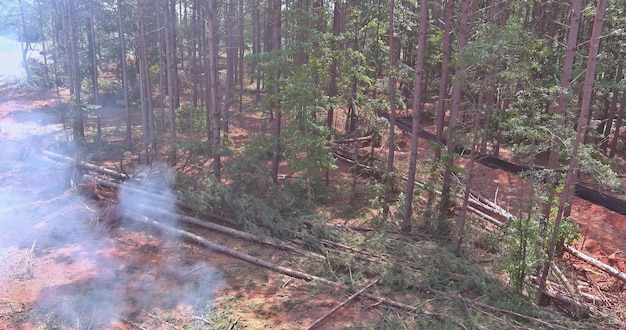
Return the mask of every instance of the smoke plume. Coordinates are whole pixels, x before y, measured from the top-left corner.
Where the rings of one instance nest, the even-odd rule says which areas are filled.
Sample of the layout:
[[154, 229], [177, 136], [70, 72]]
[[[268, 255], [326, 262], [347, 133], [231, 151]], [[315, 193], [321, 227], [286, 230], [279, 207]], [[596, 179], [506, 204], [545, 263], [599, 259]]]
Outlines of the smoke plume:
[[[199, 313], [204, 320], [211, 311], [214, 292], [224, 283], [221, 272], [208, 263], [194, 259], [189, 247], [178, 241], [175, 235], [156, 236], [128, 223], [112, 233], [100, 224], [101, 206], [80, 195], [72, 184], [77, 177], [74, 166], [60, 164], [40, 156], [41, 137], [10, 140], [3, 134], [0, 152], [3, 156], [0, 160], [0, 291], [9, 293], [3, 302], [18, 301], [28, 290], [36, 291], [24, 321], [36, 328], [113, 328], [123, 323], [145, 324], [149, 328], [154, 326], [154, 319], [147, 316], [166, 311], [189, 315]], [[174, 179], [173, 172], [166, 165], [161, 164], [139, 169], [136, 176], [119, 191], [120, 210], [136, 213], [177, 227], [177, 218], [163, 216], [162, 211], [176, 212], [176, 196], [171, 187]]]

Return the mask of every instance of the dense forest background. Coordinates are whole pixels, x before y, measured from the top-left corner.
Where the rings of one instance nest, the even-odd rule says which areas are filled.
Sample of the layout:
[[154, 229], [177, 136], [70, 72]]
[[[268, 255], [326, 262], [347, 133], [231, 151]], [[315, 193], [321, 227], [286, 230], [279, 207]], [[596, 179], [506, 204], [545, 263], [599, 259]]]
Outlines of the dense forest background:
[[[524, 279], [532, 273], [538, 276], [538, 302], [542, 297], [551, 264], [564, 242], [576, 236], [569, 218], [574, 185], [584, 177], [611, 193], [623, 189], [618, 174], [624, 166], [618, 160], [625, 152], [626, 89], [624, 71], [626, 52], [626, 1], [519, 1], [503, 0], [443, 1], [207, 0], [105, 1], [83, 0], [9, 0], [0, 9], [0, 33], [22, 42], [23, 70], [30, 84], [57, 90], [59, 109], [71, 124], [73, 140], [82, 146], [108, 143], [100, 120], [107, 106], [123, 107], [126, 115], [122, 145], [146, 164], [160, 157], [175, 166], [197, 161], [206, 177], [195, 182], [196, 200], [217, 198], [198, 193], [199, 186], [229, 185], [224, 197], [252, 189], [251, 177], [260, 190], [278, 190], [281, 164], [298, 173], [303, 202], [309, 206], [328, 198], [329, 172], [337, 170], [338, 153], [362, 169], [377, 170], [370, 173], [377, 194], [372, 203], [380, 207], [380, 217], [396, 219], [401, 230], [408, 234], [416, 228], [448, 237], [458, 251], [462, 250], [473, 164], [481, 154], [504, 158], [533, 169], [519, 174], [528, 189], [519, 208], [511, 211], [519, 221], [509, 223], [510, 258], [524, 261], [508, 268], [513, 283], [522, 291]], [[230, 133], [231, 124], [251, 114], [262, 117], [267, 124], [241, 148], [236, 148]], [[410, 157], [399, 162], [395, 157], [398, 116], [411, 121]], [[418, 154], [419, 133], [425, 129], [434, 134], [433, 154]], [[371, 152], [358, 146], [364, 137], [371, 139]], [[233, 172], [254, 167], [257, 172], [247, 177]], [[462, 171], [454, 161], [465, 158], [470, 164]], [[69, 90], [69, 100], [60, 98], [63, 89]], [[449, 216], [454, 204], [459, 206], [452, 220]], [[229, 200], [217, 203], [237, 209]], [[429, 184], [416, 186], [416, 177]]]

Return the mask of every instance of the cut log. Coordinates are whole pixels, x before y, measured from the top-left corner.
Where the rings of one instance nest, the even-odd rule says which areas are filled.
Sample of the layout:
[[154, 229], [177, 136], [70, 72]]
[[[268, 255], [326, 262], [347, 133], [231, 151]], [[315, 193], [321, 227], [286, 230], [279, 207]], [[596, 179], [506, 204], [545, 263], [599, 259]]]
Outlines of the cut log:
[[565, 250], [574, 256], [602, 270], [612, 276], [626, 283], [626, 273], [622, 272], [616, 268], [613, 267], [602, 262], [583, 253], [568, 245], [566, 245]]
[[[313, 259], [320, 260], [324, 260], [327, 258], [319, 254], [301, 249], [289, 243], [274, 239], [259, 237], [253, 234], [210, 222], [201, 220], [197, 218], [181, 214], [170, 212], [159, 208], [160, 201], [170, 203], [170, 200], [160, 195], [148, 192], [126, 184], [124, 188], [145, 198], [138, 201], [139, 204], [148, 207], [151, 211], [171, 217], [177, 218], [187, 223], [199, 226], [226, 234], [232, 236], [272, 246], [285, 250], [289, 250]], [[85, 176], [104, 186], [116, 189], [120, 189], [122, 185], [93, 176]], [[217, 220], [224, 220], [228, 223], [234, 223], [234, 221], [226, 218], [221, 217]]]
[[75, 164], [75, 165], [85, 169], [91, 171], [110, 177], [120, 180], [125, 180], [129, 178], [129, 176], [125, 174], [103, 167], [93, 164], [82, 161], [77, 160], [66, 156], [54, 153], [49, 151], [43, 150], [43, 154], [52, 160], [64, 162], [70, 164]]
[[355, 138], [338, 140], [334, 140], [330, 141], [332, 146], [332, 144], [346, 144], [350, 143], [359, 142], [359, 147], [363, 147], [363, 142], [367, 142], [372, 140], [373, 135], [369, 135], [367, 136]]
[[516, 217], [510, 213], [497, 204], [489, 200], [481, 195], [477, 192], [472, 190], [471, 195], [472, 193], [472, 203], [478, 205], [488, 210], [493, 213], [503, 217], [508, 220], [509, 219], [513, 219]]

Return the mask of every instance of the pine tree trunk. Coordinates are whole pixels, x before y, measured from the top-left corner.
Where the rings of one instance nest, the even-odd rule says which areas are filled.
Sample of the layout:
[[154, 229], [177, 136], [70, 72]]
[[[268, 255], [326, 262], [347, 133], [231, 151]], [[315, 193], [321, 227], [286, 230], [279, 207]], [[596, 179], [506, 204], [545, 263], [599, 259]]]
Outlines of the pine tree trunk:
[[437, 103], [436, 127], [436, 131], [435, 160], [441, 160], [441, 146], [443, 134], [443, 129], [445, 121], [445, 106], [448, 95], [448, 87], [451, 58], [452, 44], [452, 24], [454, 17], [454, 0], [446, 0], [445, 7], [445, 23], [442, 48], [442, 58], [440, 80]]
[[[278, 65], [275, 65], [273, 72], [274, 88], [273, 93], [275, 98], [274, 102], [272, 130], [273, 139], [272, 156], [272, 167], [271, 171], [273, 176], [273, 180], [276, 184], [278, 180], [279, 165], [281, 158], [280, 144], [281, 126], [281, 114], [280, 103], [278, 99], [280, 91], [279, 83], [280, 77], [280, 69]], [[274, 56], [279, 56], [281, 45], [280, 33], [281, 25], [281, 0], [269, 0], [271, 8], [270, 12], [272, 33], [270, 38], [272, 46], [271, 46], [276, 55]]]
[[[561, 90], [566, 91], [570, 89], [571, 80], [578, 41], [578, 34], [581, 18], [582, 0], [574, 0], [572, 4], [569, 33], [560, 81], [560, 86]], [[543, 210], [543, 216], [540, 235], [545, 235], [547, 222], [550, 217], [555, 195], [555, 188], [557, 181], [560, 151], [561, 147], [558, 137], [552, 138], [550, 152], [547, 167], [555, 172], [547, 178], [546, 186], [548, 187], [548, 200]], [[568, 104], [568, 93], [563, 92], [558, 95], [556, 112], [554, 113], [555, 121], [555, 127], [564, 127], [566, 112]], [[553, 136], [559, 133], [554, 131]]]
[[126, 117], [126, 125], [125, 144], [126, 148], [130, 148], [132, 144], [132, 121], [131, 112], [129, 104], [128, 83], [128, 71], [126, 59], [127, 52], [126, 48], [125, 25], [124, 27], [123, 13], [122, 0], [117, 0], [117, 13], [119, 37], [120, 51], [121, 55], [120, 59], [122, 75], [122, 85]]
[[457, 124], [461, 103], [461, 95], [465, 77], [464, 78], [463, 56], [470, 34], [470, 1], [462, 1], [460, 23], [460, 32], [458, 42], [457, 56], [455, 68], [455, 77], [451, 97], [451, 104], [447, 135], [447, 155], [445, 161], [445, 169], [443, 177], [443, 183], [439, 215], [440, 220], [443, 220], [447, 212], [449, 206], [452, 186], [452, 171], [454, 160], [455, 147], [457, 132]]
[[614, 133], [613, 137], [611, 141], [610, 148], [609, 157], [614, 157], [617, 151], [618, 146], [618, 142], [620, 139], [621, 135], [620, 131], [623, 124], [623, 120], [626, 114], [626, 92], [622, 92], [622, 99], [620, 103], [620, 108], [616, 120]]
[[413, 196], [415, 185], [415, 180], [418, 152], [418, 135], [420, 128], [420, 119], [422, 103], [422, 83], [424, 76], [424, 69], [425, 55], [428, 27], [428, 13], [427, 0], [421, 0], [420, 5], [420, 26], [418, 40], [418, 52], [416, 62], [414, 87], [413, 88], [413, 102], [411, 148], [410, 155], [409, 170], [407, 184], [403, 213], [402, 231], [406, 232], [410, 232], [411, 228], [412, 210]]
[[[614, 117], [617, 110], [617, 106], [619, 98], [620, 88], [612, 88], [612, 97], [610, 103], [608, 107], [608, 113], [605, 120], [602, 125], [600, 132], [603, 136], [603, 140], [601, 144], [601, 148], [605, 154], [607, 153], [608, 145], [609, 138], [611, 133], [613, 122]], [[617, 86], [620, 83], [624, 77], [623, 73], [624, 61], [624, 52], [619, 51], [620, 55], [616, 54], [615, 58], [618, 65], [616, 76], [614, 81]]]
[[218, 51], [219, 43], [217, 38], [218, 32], [217, 26], [218, 20], [217, 0], [209, 0], [209, 8], [207, 24], [208, 24], [209, 64], [210, 87], [209, 92], [210, 107], [212, 114], [212, 139], [214, 150], [213, 170], [216, 177], [220, 178], [221, 164], [220, 150], [221, 138], [221, 105], [219, 91], [219, 80]]
[[28, 62], [27, 54], [30, 47], [30, 43], [27, 36], [26, 23], [24, 15], [23, 4], [22, 0], [19, 0], [18, 3], [20, 19], [20, 28], [19, 26], [20, 34], [22, 61], [22, 66], [26, 75], [27, 81], [31, 81], [31, 74]]
[[383, 212], [385, 215], [389, 215], [389, 205], [391, 204], [394, 186], [394, 178], [392, 174], [394, 170], [395, 144], [396, 107], [395, 99], [396, 93], [396, 51], [394, 41], [394, 18], [395, 0], [391, 0], [389, 19], [389, 71], [388, 99], [390, 106], [390, 113], [389, 118], [390, 123], [388, 143], [388, 154], [386, 171], [387, 173], [385, 197], [384, 196]]
[[[97, 43], [95, 29], [95, 20], [94, 15], [93, 0], [90, 0], [89, 4], [90, 14], [87, 29], [87, 33], [89, 48], [91, 76], [92, 83], [93, 103], [95, 105], [99, 105], [98, 71], [97, 60]], [[101, 111], [99, 107], [96, 111], [96, 141], [99, 145], [102, 141]]]
[[146, 34], [145, 27], [144, 3], [138, 2], [138, 16], [139, 14], [138, 31], [139, 54], [138, 63], [139, 67], [140, 97], [142, 113], [143, 134], [144, 142], [144, 148], [147, 164], [151, 163], [150, 147], [152, 139], [152, 125], [150, 122], [152, 117], [150, 114], [152, 111], [150, 74], [148, 60], [147, 47], [145, 38]]
[[[260, 9], [259, 0], [254, 0], [253, 3], [252, 24], [253, 32], [253, 39], [252, 43], [253, 49], [253, 54], [257, 55], [262, 52], [261, 45], [261, 35], [262, 37], [260, 14]], [[252, 70], [253, 78], [256, 74], [255, 95], [255, 102], [259, 102], [260, 98], [261, 86], [261, 79], [260, 72], [257, 59], [252, 62]]]
[[548, 247], [547, 255], [539, 281], [538, 295], [537, 299], [538, 303], [544, 303], [547, 276], [550, 268], [550, 263], [553, 261], [559, 234], [560, 224], [564, 216], [565, 209], [570, 206], [579, 167], [578, 151], [585, 138], [587, 129], [587, 124], [595, 80], [595, 76], [598, 59], [599, 46], [604, 18], [608, 0], [598, 0], [596, 10], [589, 46], [585, 78], [583, 85], [583, 89], [581, 105], [576, 134], [563, 190], [559, 201], [559, 205], [550, 243]]
[[236, 2], [232, 0], [227, 2], [226, 10], [227, 12], [225, 24], [226, 30], [226, 54], [227, 58], [226, 77], [226, 87], [224, 103], [222, 110], [222, 128], [223, 134], [227, 134], [229, 129], [229, 111], [234, 102], [233, 96], [234, 96], [236, 72], [236, 59], [237, 55], [236, 36], [237, 29], [236, 20]]
[[78, 42], [78, 28], [76, 16], [76, 8], [74, 0], [67, 0], [68, 4], [69, 24], [69, 47], [70, 59], [69, 61], [72, 75], [71, 80], [73, 81], [75, 122], [74, 120], [74, 135], [75, 139], [82, 139], [85, 137], [84, 130], [84, 120], [81, 95], [82, 89], [82, 80], [80, 72], [80, 66]]
[[245, 67], [244, 63], [245, 49], [244, 21], [245, 14], [244, 7], [244, 0], [239, 0], [239, 13], [238, 17], [239, 27], [239, 75], [239, 113], [242, 114], [243, 112], [243, 95], [245, 86], [244, 85], [244, 81]]
[[168, 104], [168, 108], [170, 132], [170, 142], [174, 142], [176, 139], [175, 114], [176, 100], [176, 73], [177, 69], [176, 56], [174, 53], [176, 52], [176, 45], [171, 30], [175, 28], [175, 24], [172, 20], [173, 15], [170, 11], [170, 4], [176, 2], [169, 0], [164, 0], [164, 15], [165, 37], [166, 61], [167, 82]]

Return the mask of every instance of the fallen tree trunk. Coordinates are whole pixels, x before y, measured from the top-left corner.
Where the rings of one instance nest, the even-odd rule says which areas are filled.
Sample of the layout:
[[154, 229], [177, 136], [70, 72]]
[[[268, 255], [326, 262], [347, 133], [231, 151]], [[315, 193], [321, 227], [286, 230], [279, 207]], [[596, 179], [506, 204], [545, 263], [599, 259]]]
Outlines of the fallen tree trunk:
[[276, 239], [262, 238], [250, 233], [242, 231], [210, 222], [201, 220], [197, 218], [185, 215], [170, 212], [156, 208], [152, 208], [151, 211], [155, 211], [172, 217], [176, 217], [184, 222], [216, 231], [231, 236], [248, 240], [282, 249], [291, 251], [316, 260], [326, 260], [326, 257], [319, 254], [301, 249], [293, 245]]
[[181, 237], [202, 245], [215, 252], [242, 260], [246, 262], [260, 266], [289, 276], [307, 281], [312, 281], [316, 279], [314, 276], [269, 262], [229, 248], [212, 242], [205, 238], [187, 231], [181, 230], [154, 220], [148, 219], [150, 218], [134, 213], [126, 212], [122, 214], [127, 218], [138, 222], [142, 222], [163, 231], [175, 234]]
[[[179, 229], [170, 226], [137, 214], [129, 213], [123, 213], [131, 220], [144, 223], [161, 230], [179, 235], [179, 236], [204, 246], [217, 253], [232, 257], [291, 277], [304, 280], [309, 282], [314, 281], [343, 290], [350, 291], [345, 285], [316, 276], [272, 263], [229, 248], [212, 242], [205, 238], [195, 234]], [[431, 316], [435, 316], [438, 314], [426, 311], [422, 311], [419, 307], [409, 305], [385, 297], [364, 293], [363, 296], [391, 307], [403, 310], [408, 312]]]
[[[327, 258], [322, 255], [301, 249], [291, 244], [279, 240], [259, 237], [253, 234], [210, 222], [201, 220], [197, 218], [160, 209], [158, 206], [158, 202], [170, 202], [167, 198], [160, 195], [148, 192], [132, 186], [125, 185], [123, 189], [130, 189], [131, 191], [141, 195], [148, 194], [143, 202], [147, 202], [153, 199], [156, 203], [146, 204], [139, 202], [139, 204], [150, 208], [151, 212], [156, 212], [171, 217], [175, 217], [185, 222], [223, 233], [231, 236], [249, 240], [287, 250], [318, 260], [324, 260]], [[86, 176], [99, 184], [110, 188], [119, 189], [123, 186], [119, 184], [93, 176]], [[221, 220], [233, 224], [234, 221], [220, 216], [217, 220]]]
[[573, 246], [566, 245], [565, 250], [574, 256], [604, 271], [610, 275], [626, 283], [626, 273], [622, 272], [616, 268], [606, 264], [579, 251], [572, 247]]
[[120, 180], [125, 180], [129, 178], [129, 176], [125, 174], [103, 167], [93, 164], [82, 161], [77, 160], [66, 156], [54, 153], [49, 151], [43, 150], [43, 154], [53, 160], [65, 162], [70, 164], [74, 164], [87, 170], [91, 171]]
[[[162, 196], [154, 193], [140, 188], [133, 185], [123, 185], [112, 181], [107, 179], [91, 175], [86, 175], [86, 177], [95, 181], [99, 184], [103, 186], [119, 190], [123, 187], [131, 192], [136, 194], [143, 195], [148, 200], [152, 198], [159, 201], [163, 201], [169, 203], [172, 201]], [[209, 212], [205, 212], [210, 218], [234, 225], [237, 223], [233, 220], [217, 214]], [[180, 198], [177, 198], [176, 205], [189, 210], [196, 211], [192, 207], [180, 201]]]
[[332, 144], [344, 144], [348, 143], [359, 142], [359, 147], [363, 147], [361, 146], [361, 142], [366, 142], [371, 141], [373, 137], [372, 135], [369, 135], [367, 136], [355, 138], [346, 139], [338, 140], [334, 140], [330, 141], [332, 146]]
[[510, 213], [497, 204], [484, 197], [477, 192], [473, 190], [471, 192], [474, 203], [494, 213], [507, 219], [512, 219], [516, 217]]

